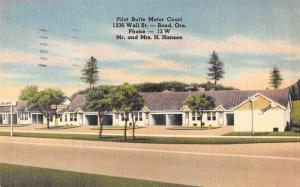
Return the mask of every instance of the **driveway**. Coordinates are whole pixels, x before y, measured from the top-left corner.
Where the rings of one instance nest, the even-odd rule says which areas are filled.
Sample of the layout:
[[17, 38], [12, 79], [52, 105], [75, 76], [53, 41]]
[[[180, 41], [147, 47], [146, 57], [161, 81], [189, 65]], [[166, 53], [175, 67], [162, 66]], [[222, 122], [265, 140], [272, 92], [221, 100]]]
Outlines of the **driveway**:
[[[223, 127], [215, 129], [203, 130], [172, 130], [168, 129], [164, 126], [148, 126], [150, 127], [140, 128], [136, 129], [136, 135], [163, 135], [186, 136], [184, 135], [190, 136], [188, 135], [195, 136], [201, 136], [201, 135], [205, 136], [212, 135], [216, 136], [220, 135], [225, 134], [232, 131], [232, 127]], [[74, 133], [98, 133], [98, 130], [92, 129], [88, 126], [77, 126], [74, 128], [70, 128], [66, 129], [54, 128], [48, 129], [47, 130], [46, 125], [29, 125], [25, 126], [19, 127], [14, 127], [14, 131], [20, 131], [41, 132], [58, 132], [63, 133], [61, 132]], [[123, 130], [117, 130], [105, 130], [104, 129], [103, 134], [123, 134]], [[0, 131], [10, 131], [10, 127], [0, 127]], [[131, 134], [131, 130], [128, 130], [128, 134]]]

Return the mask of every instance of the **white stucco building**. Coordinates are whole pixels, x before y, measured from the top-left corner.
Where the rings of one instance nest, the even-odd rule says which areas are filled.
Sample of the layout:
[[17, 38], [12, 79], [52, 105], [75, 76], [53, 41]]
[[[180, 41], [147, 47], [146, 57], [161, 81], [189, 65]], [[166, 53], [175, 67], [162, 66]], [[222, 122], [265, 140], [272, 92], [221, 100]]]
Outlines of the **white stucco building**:
[[[167, 92], [141, 93], [145, 100], [145, 105], [135, 118], [137, 126], [148, 126], [154, 125], [177, 126], [232, 126], [234, 131], [251, 131], [252, 129], [257, 132], [284, 131], [286, 125], [290, 122], [291, 104], [290, 94], [288, 89], [283, 89], [279, 90], [268, 90], [246, 91], [235, 90], [221, 91], [180, 92]], [[84, 111], [85, 96], [81, 94], [77, 94], [72, 101], [66, 101], [58, 108], [58, 118], [52, 120], [51, 124], [62, 125], [68, 124], [75, 125], [98, 125], [97, 111]], [[13, 113], [13, 122], [19, 124], [31, 124], [46, 123], [44, 117], [36, 110], [27, 108], [25, 101], [18, 101]], [[216, 108], [209, 110], [203, 112], [201, 125], [201, 116], [199, 112], [190, 110], [188, 106], [183, 106], [183, 100], [191, 95], [204, 95], [213, 97]], [[111, 112], [104, 118], [104, 125], [121, 126], [125, 124], [124, 113]], [[0, 106], [0, 124], [9, 124], [9, 109]], [[132, 124], [131, 115], [129, 118], [128, 125]]]

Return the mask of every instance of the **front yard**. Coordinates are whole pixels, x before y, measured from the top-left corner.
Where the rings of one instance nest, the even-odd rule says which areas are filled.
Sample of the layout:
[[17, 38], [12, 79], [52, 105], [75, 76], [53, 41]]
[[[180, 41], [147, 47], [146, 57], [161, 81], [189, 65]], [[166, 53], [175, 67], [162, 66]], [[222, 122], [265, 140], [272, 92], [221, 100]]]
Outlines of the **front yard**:
[[[254, 132], [254, 136], [300, 136], [300, 133], [294, 132]], [[228, 133], [223, 135], [224, 136], [250, 136], [253, 134], [250, 132], [232, 132]]]
[[[280, 138], [281, 137], [272, 138], [274, 137], [267, 138], [269, 137], [246, 137], [248, 138], [243, 137], [239, 138], [235, 137], [180, 137], [171, 137], [149, 136], [136, 136], [134, 141], [131, 136], [128, 136], [127, 142], [134, 143], [140, 143], [163, 144], [237, 144], [260, 143], [273, 143], [296, 142], [300, 142], [300, 137]], [[120, 135], [116, 136], [111, 136], [107, 135], [103, 136], [100, 141], [98, 135], [94, 134], [95, 135], [87, 134], [76, 134], [40, 133], [19, 132], [15, 132], [13, 136], [22, 137], [48, 138], [63, 139], [85, 140], [96, 141], [124, 142], [124, 138]], [[8, 136], [11, 134], [8, 132], [0, 132], [0, 136]]]

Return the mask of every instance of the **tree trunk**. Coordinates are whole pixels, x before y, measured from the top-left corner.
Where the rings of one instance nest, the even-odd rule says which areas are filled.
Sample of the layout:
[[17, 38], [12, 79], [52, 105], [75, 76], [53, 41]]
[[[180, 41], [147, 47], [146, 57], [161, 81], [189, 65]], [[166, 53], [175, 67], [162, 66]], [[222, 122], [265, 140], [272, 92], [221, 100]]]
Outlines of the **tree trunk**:
[[102, 119], [101, 114], [102, 113], [98, 112], [98, 119], [99, 133], [99, 139], [103, 138], [102, 137], [102, 135], [103, 127], [102, 121], [101, 117]]
[[203, 114], [200, 110], [199, 114], [200, 112], [200, 125], [202, 128], [202, 120]]
[[[133, 126], [132, 131], [132, 139], [134, 142], [135, 138], [135, 124], [136, 122], [134, 118], [136, 117], [132, 114], [134, 113], [131, 113], [132, 121]], [[136, 113], [136, 115], [137, 115], [137, 114]]]
[[124, 134], [124, 140], [126, 143], [127, 139], [127, 127], [128, 117], [128, 113], [125, 113], [125, 121]]
[[49, 113], [47, 112], [46, 116], [47, 128], [48, 130], [50, 127], [49, 123], [50, 123], [49, 117]]
[[215, 78], [214, 82], [215, 86], [217, 84], [217, 80]]

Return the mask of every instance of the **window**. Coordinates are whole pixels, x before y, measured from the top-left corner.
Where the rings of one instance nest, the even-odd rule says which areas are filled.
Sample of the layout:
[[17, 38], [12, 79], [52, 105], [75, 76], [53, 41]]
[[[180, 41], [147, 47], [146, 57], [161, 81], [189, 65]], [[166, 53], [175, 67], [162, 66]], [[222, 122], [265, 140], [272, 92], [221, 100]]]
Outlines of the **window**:
[[124, 113], [121, 113], [121, 121], [124, 121], [125, 119]]
[[146, 113], [146, 118], [148, 121], [149, 117], [149, 113]]
[[119, 117], [119, 114], [115, 114], [115, 117], [118, 121]]
[[3, 120], [5, 120], [5, 118], [6, 114], [3, 114]]
[[218, 115], [219, 119], [222, 119], [223, 117], [223, 112], [219, 112]]
[[189, 112], [186, 112], [186, 119], [189, 119]]
[[196, 115], [195, 117], [196, 113], [194, 112], [192, 112], [192, 120], [194, 121], [196, 119]]
[[197, 120], [200, 121], [202, 117], [200, 113], [201, 112], [197, 112]]
[[67, 122], [67, 114], [63, 115], [65, 116], [65, 122]]
[[279, 130], [277, 127], [275, 128], [273, 128], [273, 132], [278, 132]]
[[133, 116], [134, 114], [135, 121], [138, 121], [138, 113], [134, 113]]
[[212, 120], [215, 121], [216, 119], [216, 112], [212, 112]]
[[139, 112], [139, 121], [140, 121], [144, 120], [142, 118], [142, 112]]
[[70, 121], [75, 121], [76, 123], [77, 119], [77, 113], [70, 113]]
[[207, 120], [210, 121], [211, 119], [211, 113], [209, 111], [207, 114]]

